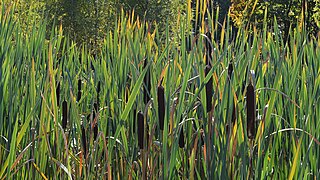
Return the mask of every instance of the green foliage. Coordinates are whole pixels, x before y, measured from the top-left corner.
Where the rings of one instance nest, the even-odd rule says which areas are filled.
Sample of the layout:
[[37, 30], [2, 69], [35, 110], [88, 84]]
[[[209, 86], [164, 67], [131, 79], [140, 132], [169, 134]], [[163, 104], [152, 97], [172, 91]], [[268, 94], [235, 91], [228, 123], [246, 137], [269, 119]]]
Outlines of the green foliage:
[[[204, 49], [206, 37], [202, 34], [190, 50], [187, 50], [187, 43], [183, 38], [177, 39], [178, 43], [174, 43], [167, 27], [163, 43], [157, 28], [150, 32], [146, 32], [148, 24], [131, 18], [133, 16], [124, 13], [118, 18], [114, 17], [117, 25], [107, 33], [103, 39], [100, 53], [97, 54], [88, 49], [89, 43], [79, 47], [67, 36], [63, 36], [63, 28], [52, 28], [48, 38], [46, 25], [42, 20], [29, 31], [23, 33], [23, 26], [17, 23], [14, 6], [2, 6], [0, 16], [0, 179], [168, 179], [319, 179], [320, 135], [320, 61], [320, 39], [314, 37], [308, 38], [303, 26], [294, 27], [287, 44], [280, 36], [280, 31], [275, 21], [272, 29], [267, 28], [266, 21], [261, 31], [248, 28], [238, 29], [237, 38], [230, 40], [233, 33], [228, 20], [222, 28], [219, 39], [209, 42], [213, 50], [209, 52], [212, 57], [211, 66], [205, 70], [207, 53]], [[252, 109], [256, 132], [247, 135], [246, 120], [248, 116], [247, 107], [246, 87], [251, 81], [255, 91], [251, 100], [255, 99]], [[159, 129], [157, 87], [163, 85], [165, 115], [163, 130]], [[144, 138], [144, 149], [138, 148], [137, 112], [143, 113]], [[185, 37], [189, 32], [183, 27], [188, 27], [192, 17], [187, 10], [184, 20], [180, 20], [179, 37]], [[218, 32], [217, 22], [209, 18], [208, 25], [213, 37]], [[144, 93], [149, 85], [150, 102], [144, 102]], [[67, 113], [62, 112], [62, 102], [67, 102]], [[66, 126], [62, 126], [63, 114], [67, 114]], [[76, 96], [79, 91], [83, 95], [77, 100]], [[144, 81], [145, 75], [149, 76], [150, 81]], [[35, 18], [27, 15], [25, 21]], [[206, 108], [211, 99], [212, 108]], [[183, 144], [179, 142], [180, 137], [185, 140]]]
[[268, 26], [273, 26], [275, 18], [279, 26], [280, 30], [284, 31], [286, 37], [288, 35], [290, 26], [295, 27], [302, 21], [306, 24], [307, 30], [312, 34], [316, 34], [319, 27], [315, 23], [317, 19], [317, 15], [319, 11], [316, 4], [320, 4], [318, 0], [312, 0], [308, 1], [304, 0], [293, 0], [289, 1], [285, 0], [275, 0], [271, 1], [257, 0], [252, 0], [248, 1], [242, 0], [233, 0], [232, 5], [230, 9], [230, 16], [235, 24], [236, 26], [240, 27], [248, 23], [252, 24], [256, 26], [261, 29], [263, 25], [264, 17], [265, 10], [267, 10], [267, 16], [266, 18]]

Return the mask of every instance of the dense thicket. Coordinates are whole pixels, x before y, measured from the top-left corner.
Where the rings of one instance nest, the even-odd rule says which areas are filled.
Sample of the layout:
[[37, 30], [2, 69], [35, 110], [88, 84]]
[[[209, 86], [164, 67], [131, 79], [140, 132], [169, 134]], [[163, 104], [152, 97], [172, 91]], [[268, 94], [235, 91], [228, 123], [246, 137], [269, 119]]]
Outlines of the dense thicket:
[[[16, 13], [16, 19], [18, 19], [25, 32], [30, 30], [34, 26], [42, 19], [46, 19], [48, 26], [47, 32], [51, 31], [53, 22], [56, 25], [62, 24], [65, 32], [76, 42], [80, 44], [84, 42], [92, 49], [98, 48], [102, 43], [103, 38], [109, 30], [114, 29], [116, 22], [116, 18], [122, 13], [130, 12], [134, 11], [136, 17], [140, 17], [140, 20], [151, 23], [157, 22], [160, 33], [165, 31], [167, 24], [171, 25], [169, 29], [174, 36], [179, 28], [179, 24], [175, 23], [179, 18], [183, 18], [186, 14], [188, 2], [192, 4], [193, 20], [193, 31], [198, 31], [200, 25], [195, 22], [201, 22], [200, 17], [200, 13], [203, 9], [204, 5], [198, 7], [194, 4], [202, 4], [206, 3], [207, 8], [205, 17], [218, 18], [218, 21], [221, 25], [228, 13], [235, 27], [240, 27], [247, 24], [251, 24], [256, 26], [261, 29], [264, 19], [265, 10], [267, 10], [266, 18], [268, 25], [272, 26], [276, 18], [280, 29], [283, 33], [283, 35], [287, 36], [290, 26], [295, 27], [297, 23], [303, 21], [306, 25], [308, 32], [315, 36], [319, 30], [320, 8], [320, 0], [275, 0], [271, 1], [257, 0], [208, 0], [204, 1], [200, 0], [191, 0], [187, 1], [179, 0], [172, 0], [174, 1], [164, 0], [160, 1], [156, 0], [21, 0], [17, 2]], [[1, 4], [11, 5], [12, 0], [5, 0]], [[35, 18], [25, 18], [31, 16]]]

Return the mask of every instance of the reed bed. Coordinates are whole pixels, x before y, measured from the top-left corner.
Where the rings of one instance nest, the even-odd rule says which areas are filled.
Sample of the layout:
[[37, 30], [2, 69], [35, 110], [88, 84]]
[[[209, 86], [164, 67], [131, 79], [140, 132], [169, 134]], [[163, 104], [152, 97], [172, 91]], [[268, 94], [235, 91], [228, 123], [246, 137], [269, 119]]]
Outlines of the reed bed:
[[[320, 38], [309, 38], [303, 25], [291, 29], [288, 43], [283, 40], [276, 21], [273, 27], [264, 26], [262, 31], [250, 26], [246, 26], [238, 30], [237, 34], [231, 30], [229, 18], [222, 24], [220, 37], [216, 38], [218, 25], [209, 15], [207, 28], [201, 27], [197, 41], [190, 33], [191, 8], [189, 0], [187, 14], [176, 22], [181, 27], [177, 36], [171, 34], [168, 26], [164, 35], [160, 36], [156, 25], [145, 23], [124, 12], [117, 21], [113, 31], [107, 33], [100, 53], [93, 55], [85, 44], [81, 45], [76, 44], [63, 34], [62, 27], [58, 26], [52, 30], [50, 37], [46, 37], [46, 24], [41, 22], [26, 34], [21, 34], [20, 22], [15, 22], [13, 18], [14, 7], [2, 7], [0, 18], [0, 179], [147, 179], [227, 179], [267, 178], [274, 179], [320, 179], [320, 142], [320, 113], [319, 99], [320, 95]], [[249, 70], [255, 70], [255, 80], [251, 83]], [[184, 37], [191, 37], [192, 46], [188, 47]], [[206, 38], [205, 33], [209, 28], [211, 38]], [[205, 50], [209, 43], [212, 47], [211, 52]], [[224, 128], [229, 124], [229, 134]], [[204, 8], [200, 2], [199, 9]], [[252, 123], [256, 127], [251, 129]]]

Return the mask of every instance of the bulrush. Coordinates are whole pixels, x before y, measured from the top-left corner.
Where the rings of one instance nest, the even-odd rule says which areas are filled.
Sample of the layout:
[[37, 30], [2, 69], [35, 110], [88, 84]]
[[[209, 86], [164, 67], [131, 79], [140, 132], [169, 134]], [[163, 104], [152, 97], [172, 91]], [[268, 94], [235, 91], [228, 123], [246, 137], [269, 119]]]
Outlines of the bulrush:
[[67, 124], [67, 117], [68, 119], [67, 114], [68, 116], [67, 107], [67, 103], [65, 100], [62, 104], [62, 127], [65, 131]]
[[253, 139], [255, 136], [255, 110], [256, 112], [255, 105], [255, 95], [254, 88], [251, 81], [247, 87], [246, 97], [247, 107], [247, 134], [249, 139]]
[[211, 52], [212, 54], [212, 43], [211, 45], [212, 40], [210, 31], [209, 30], [206, 34], [207, 38], [205, 38], [206, 55], [206, 65], [210, 65], [210, 62], [212, 58]]
[[160, 130], [163, 130], [164, 129], [164, 125], [165, 109], [165, 101], [164, 88], [161, 84], [159, 87], [158, 85], [157, 92], [158, 106], [159, 124]]
[[179, 139], [179, 147], [182, 148], [184, 147], [185, 143], [184, 139], [184, 135], [183, 126], [181, 126], [181, 129]]
[[82, 133], [81, 138], [83, 146], [84, 153], [83, 151], [84, 157], [86, 157], [87, 153], [87, 148], [86, 139], [86, 135], [84, 125], [81, 125], [81, 129]]
[[79, 79], [78, 82], [78, 89], [77, 100], [78, 102], [81, 98], [81, 79]]
[[93, 126], [94, 140], [96, 140], [98, 132], [98, 123], [96, 114], [98, 114], [98, 104], [96, 103], [94, 103], [93, 118], [93, 123], [92, 121]]
[[142, 149], [144, 148], [143, 144], [144, 146], [143, 140], [144, 142], [144, 129], [145, 131], [144, 124], [144, 116], [142, 112], [140, 110], [138, 113], [138, 119], [137, 117], [138, 121], [137, 123], [138, 125], [138, 144], [141, 150]]
[[[148, 69], [146, 75], [145, 73], [144, 82], [144, 101], [146, 105], [149, 102], [150, 98], [149, 94], [151, 89], [150, 75], [150, 71]], [[148, 63], [147, 59], [145, 59], [144, 64], [144, 68], [146, 68]]]
[[232, 76], [233, 70], [233, 66], [231, 61], [228, 66], [228, 78], [230, 81]]
[[[213, 85], [213, 81], [212, 76], [208, 82], [207, 81], [206, 88], [206, 99], [207, 105], [206, 103], [207, 111], [208, 112], [210, 112], [212, 108], [212, 99]], [[211, 69], [211, 66], [207, 65], [206, 64], [205, 71], [205, 76], [207, 76], [207, 75]]]
[[57, 83], [56, 92], [56, 96], [57, 104], [59, 107], [60, 101], [60, 82]]
[[98, 81], [97, 90], [97, 101], [98, 107], [100, 102], [99, 98], [99, 94], [101, 90], [101, 85], [100, 81]]

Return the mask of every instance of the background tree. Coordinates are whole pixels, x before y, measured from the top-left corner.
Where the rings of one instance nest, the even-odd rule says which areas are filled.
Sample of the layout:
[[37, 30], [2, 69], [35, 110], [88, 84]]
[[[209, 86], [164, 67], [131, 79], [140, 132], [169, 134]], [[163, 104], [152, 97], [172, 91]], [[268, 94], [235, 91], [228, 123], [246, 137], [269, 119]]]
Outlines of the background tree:
[[317, 11], [317, 4], [319, 4], [319, 0], [272, 0], [274, 1], [254, 0], [248, 1], [242, 0], [232, 0], [232, 4], [230, 10], [230, 15], [235, 25], [239, 27], [244, 24], [253, 24], [262, 29], [265, 9], [267, 8], [267, 24], [272, 27], [274, 20], [274, 16], [276, 19], [278, 24], [281, 31], [285, 33], [283, 34], [287, 37], [290, 26], [294, 27], [297, 26], [297, 22], [303, 20], [306, 25], [308, 31], [312, 34], [316, 33], [318, 28], [316, 21], [319, 21], [319, 16], [313, 16]]

